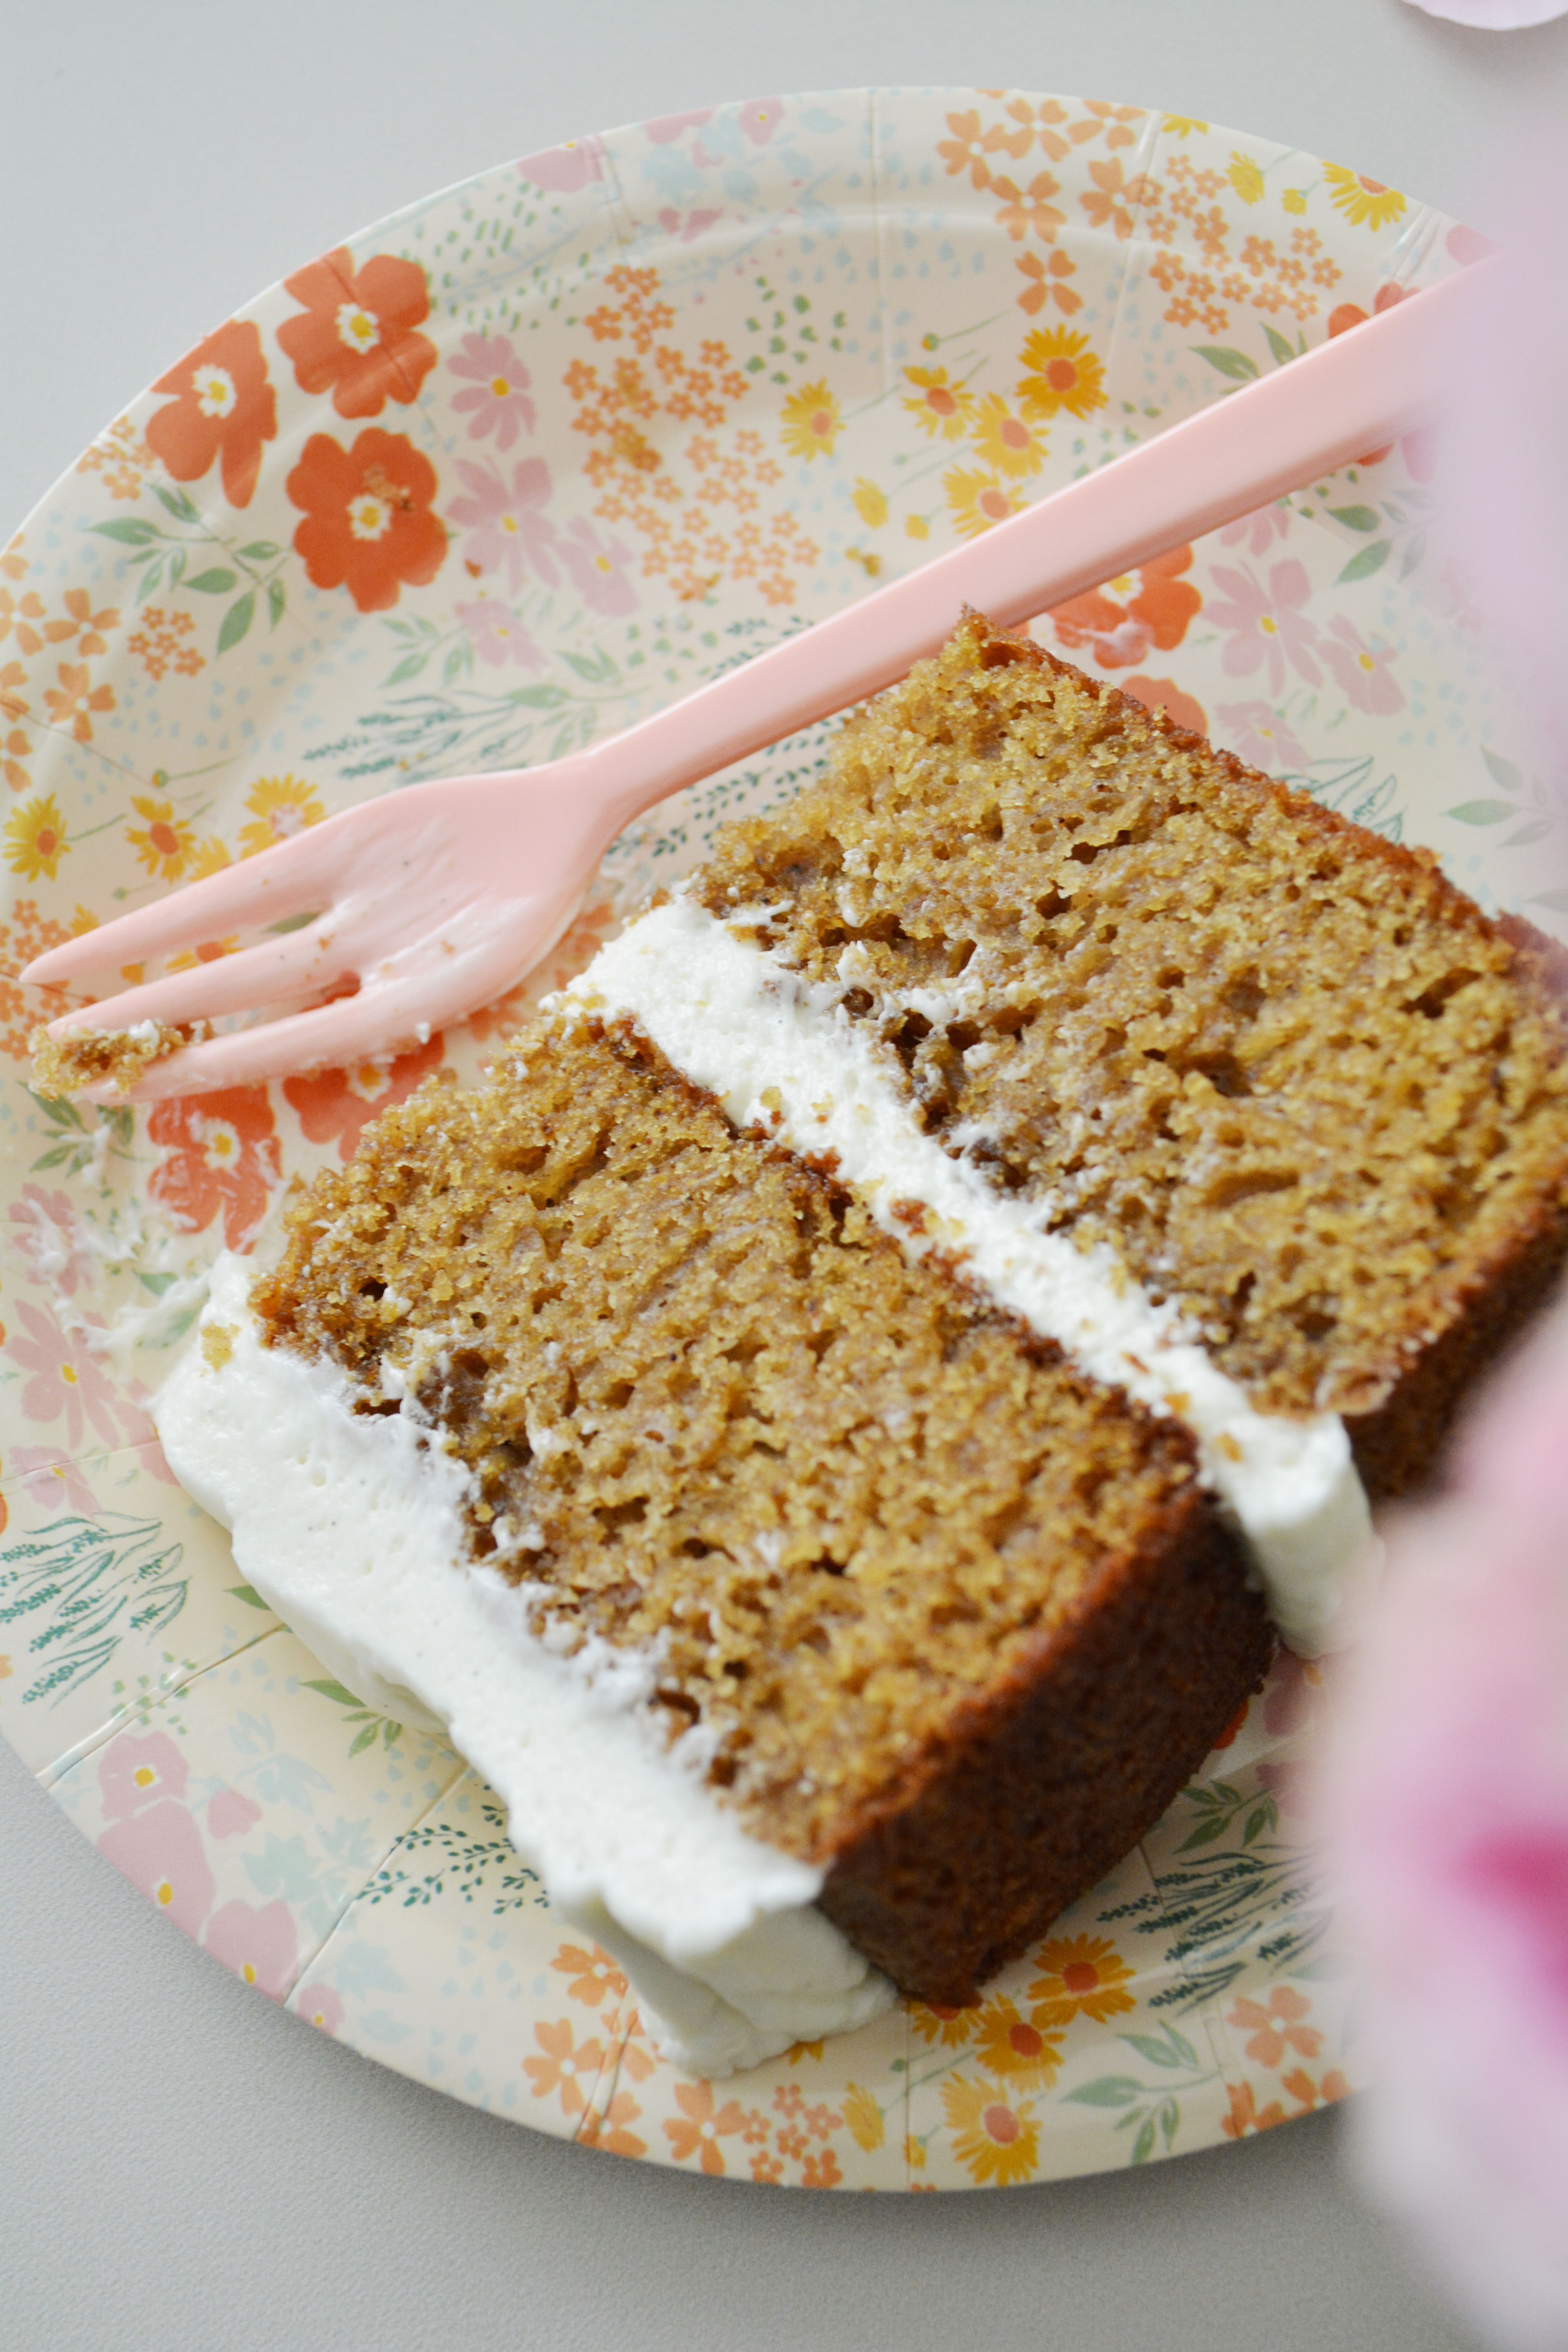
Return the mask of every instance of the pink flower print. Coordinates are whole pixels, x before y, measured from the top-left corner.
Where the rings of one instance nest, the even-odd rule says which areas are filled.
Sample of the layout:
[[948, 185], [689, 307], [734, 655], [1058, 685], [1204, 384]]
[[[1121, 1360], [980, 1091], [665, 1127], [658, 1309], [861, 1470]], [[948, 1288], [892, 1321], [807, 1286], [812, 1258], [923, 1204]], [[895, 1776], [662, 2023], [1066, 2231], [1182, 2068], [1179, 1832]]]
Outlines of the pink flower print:
[[1319, 643], [1316, 628], [1303, 609], [1310, 594], [1310, 583], [1304, 565], [1293, 559], [1273, 566], [1266, 591], [1253, 573], [1215, 567], [1215, 579], [1231, 603], [1208, 604], [1208, 617], [1228, 635], [1222, 655], [1223, 667], [1230, 675], [1248, 675], [1262, 666], [1267, 667], [1269, 691], [1277, 697], [1284, 685], [1288, 661], [1310, 686], [1321, 683], [1321, 672], [1314, 656]]
[[473, 577], [505, 566], [511, 593], [521, 588], [526, 562], [547, 585], [554, 586], [559, 579], [554, 558], [559, 551], [556, 530], [542, 511], [552, 491], [549, 471], [542, 458], [531, 457], [519, 461], [512, 469], [510, 486], [493, 462], [484, 466], [458, 460], [456, 469], [472, 495], [451, 499], [448, 509], [452, 521], [469, 533], [463, 549], [464, 561]]
[[544, 657], [529, 633], [507, 605], [498, 600], [489, 599], [456, 606], [456, 611], [479, 660], [489, 667], [537, 670], [544, 666]]
[[770, 142], [784, 112], [783, 101], [775, 97], [751, 101], [741, 108], [738, 119], [742, 134], [753, 144], [762, 145]]
[[126, 1818], [156, 1801], [184, 1800], [189, 1771], [188, 1764], [176, 1744], [163, 1732], [140, 1737], [126, 1731], [110, 1741], [100, 1760], [98, 1777], [104, 1817], [111, 1821]]
[[468, 380], [467, 388], [456, 394], [450, 404], [455, 413], [469, 415], [469, 437], [484, 438], [493, 432], [500, 450], [510, 450], [521, 429], [533, 430], [537, 413], [527, 389], [531, 380], [509, 338], [471, 333], [464, 337], [459, 352], [448, 361], [453, 373]]
[[1230, 747], [1241, 760], [1262, 770], [1272, 767], [1296, 772], [1305, 769], [1309, 755], [1286, 722], [1269, 704], [1258, 700], [1218, 707], [1215, 714]]
[[312, 1982], [300, 1990], [293, 2003], [295, 2013], [330, 2037], [334, 2036], [342, 2023], [345, 2013], [343, 2001], [336, 1990], [329, 1985]]
[[722, 217], [721, 211], [713, 208], [698, 208], [683, 217], [673, 205], [661, 208], [657, 216], [659, 225], [668, 236], [684, 243], [692, 241]]
[[1220, 544], [1226, 546], [1246, 544], [1251, 555], [1261, 556], [1268, 552], [1278, 536], [1280, 540], [1288, 534], [1291, 512], [1284, 501], [1277, 501], [1255, 510], [1226, 526], [1220, 534]]
[[710, 119], [711, 109], [704, 109], [656, 119], [643, 125], [646, 135], [652, 144], [671, 144], [687, 128], [700, 128]]
[[1352, 703], [1357, 709], [1378, 715], [1389, 715], [1404, 707], [1405, 697], [1387, 667], [1394, 652], [1381, 637], [1369, 646], [1352, 625], [1341, 615], [1331, 622], [1321, 647], [1325, 662]]
[[280, 2000], [288, 1991], [298, 1960], [297, 1935], [292, 1916], [286, 1902], [279, 1898], [258, 1909], [239, 1900], [229, 1901], [213, 1916], [205, 1938], [205, 1948], [242, 1980], [256, 1986], [273, 2000]]
[[211, 1800], [207, 1813], [207, 1830], [212, 1838], [222, 1839], [245, 1832], [262, 1818], [262, 1808], [240, 1791], [230, 1788], [220, 1791]]
[[89, 1517], [96, 1516], [100, 1505], [75, 1460], [60, 1457], [58, 1447], [11, 1448], [6, 1454], [7, 1466], [22, 1479], [35, 1501], [46, 1509], [61, 1508]]
[[[8, 1352], [31, 1376], [21, 1394], [22, 1413], [35, 1423], [51, 1423], [63, 1412], [66, 1418], [65, 1444], [73, 1453], [79, 1448], [88, 1423], [104, 1443], [114, 1446], [121, 1442], [121, 1420], [123, 1411], [113, 1389], [83, 1344], [79, 1334], [68, 1338], [53, 1319], [26, 1302], [18, 1302], [16, 1315], [31, 1338], [11, 1339]], [[92, 1328], [103, 1328], [100, 1319], [94, 1318]]]
[[16, 1229], [13, 1244], [27, 1264], [35, 1280], [50, 1285], [63, 1297], [74, 1297], [79, 1282], [91, 1278], [91, 1261], [80, 1247], [77, 1222], [68, 1198], [61, 1192], [49, 1192], [29, 1181], [7, 1210], [10, 1222]]
[[171, 1800], [158, 1802], [111, 1826], [97, 1841], [98, 1848], [132, 1885], [155, 1903], [185, 1935], [196, 1937], [216, 1897], [216, 1885], [195, 1817], [181, 1804]]
[[516, 166], [519, 175], [534, 185], [555, 194], [572, 194], [602, 177], [602, 142], [591, 135], [521, 159]]
[[561, 541], [559, 551], [575, 586], [593, 610], [609, 615], [624, 615], [636, 608], [638, 600], [635, 587], [625, 573], [631, 551], [616, 540], [602, 542], [593, 525], [581, 517], [571, 526], [571, 536]]

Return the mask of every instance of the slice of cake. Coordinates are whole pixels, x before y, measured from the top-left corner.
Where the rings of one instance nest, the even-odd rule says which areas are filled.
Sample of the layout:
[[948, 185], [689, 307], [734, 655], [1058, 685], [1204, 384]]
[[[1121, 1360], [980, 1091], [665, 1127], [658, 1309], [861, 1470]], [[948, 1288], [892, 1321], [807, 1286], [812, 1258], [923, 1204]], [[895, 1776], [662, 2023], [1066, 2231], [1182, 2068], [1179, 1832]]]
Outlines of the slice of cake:
[[693, 882], [645, 914], [515, 1041], [482, 1091], [427, 1086], [295, 1209], [281, 1264], [253, 1285], [231, 1264], [159, 1417], [175, 1471], [232, 1528], [240, 1569], [368, 1703], [443, 1726], [508, 1803], [512, 1833], [568, 1914], [623, 1957], [678, 2050], [711, 2073], [865, 2017], [900, 1988], [962, 2003], [1157, 1819], [1258, 1680], [1277, 1626], [1300, 1647], [1329, 1640], [1368, 1535], [1366, 1499], [1419, 1478], [1464, 1388], [1539, 1298], [1568, 1244], [1568, 1057], [1545, 943], [1484, 918], [1420, 856], [1388, 847], [972, 615], [944, 654], [849, 724], [826, 780], [774, 818], [731, 827]]

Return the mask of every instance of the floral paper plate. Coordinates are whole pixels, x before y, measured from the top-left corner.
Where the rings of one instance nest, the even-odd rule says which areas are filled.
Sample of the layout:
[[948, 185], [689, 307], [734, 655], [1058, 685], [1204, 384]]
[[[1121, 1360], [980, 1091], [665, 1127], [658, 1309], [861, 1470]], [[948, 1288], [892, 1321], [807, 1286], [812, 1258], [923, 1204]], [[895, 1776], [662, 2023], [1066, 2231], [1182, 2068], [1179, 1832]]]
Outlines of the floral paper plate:
[[[79, 929], [405, 780], [552, 758], [633, 718], [1468, 259], [1466, 233], [1397, 193], [1314, 157], [1129, 106], [961, 90], [838, 93], [681, 114], [498, 168], [332, 249], [221, 326], [108, 428], [0, 556], [0, 757], [6, 782], [0, 972]], [[254, 1246], [292, 1178], [350, 1153], [365, 1121], [444, 1062], [473, 1075], [526, 994], [400, 1060], [131, 1112], [37, 1099], [25, 1085], [25, 1041], [40, 1007], [0, 979], [4, 1348], [0, 1349], [0, 1727], [85, 1833], [174, 1923], [269, 1998], [407, 2074], [524, 2124], [636, 2158], [814, 2188], [959, 2189], [1078, 2174], [1238, 2137], [1338, 2096], [1354, 2078], [1335, 1959], [1291, 1806], [1315, 1677], [1289, 1659], [1163, 1824], [971, 2012], [905, 2005], [865, 2030], [712, 2086], [657, 2058], [614, 1966], [552, 1919], [545, 1890], [508, 1845], [496, 1802], [449, 1749], [366, 1712], [238, 1579], [222, 1534], [172, 1485], [146, 1414], [219, 1245]], [[1043, 619], [1043, 639], [1389, 836], [1426, 842], [1481, 899], [1567, 929], [1548, 814], [1479, 651], [1425, 541], [1425, 453], [1410, 441]], [[696, 861], [718, 818], [787, 796], [822, 755], [820, 729], [666, 805], [621, 841], [540, 986], [559, 984], [646, 889]]]

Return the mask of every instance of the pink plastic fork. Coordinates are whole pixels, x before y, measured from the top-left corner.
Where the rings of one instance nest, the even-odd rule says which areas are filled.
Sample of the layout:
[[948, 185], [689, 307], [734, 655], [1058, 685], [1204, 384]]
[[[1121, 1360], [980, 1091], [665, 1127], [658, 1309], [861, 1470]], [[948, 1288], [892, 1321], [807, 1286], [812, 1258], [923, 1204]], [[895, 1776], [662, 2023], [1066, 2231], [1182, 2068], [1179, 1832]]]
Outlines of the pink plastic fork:
[[[148, 1066], [127, 1093], [140, 1100], [249, 1084], [293, 1070], [370, 1060], [455, 1022], [514, 985], [561, 936], [606, 846], [631, 819], [664, 797], [884, 687], [947, 638], [967, 603], [1011, 626], [1321, 476], [1431, 415], [1451, 347], [1495, 262], [1477, 266], [1256, 381], [996, 527], [590, 750], [539, 768], [426, 782], [342, 813], [304, 834], [42, 955], [21, 978], [56, 985], [309, 914], [300, 927], [57, 1018], [51, 1035], [154, 1023], [177, 1026], [269, 1009], [276, 1016], [183, 1047]], [[90, 1090], [101, 1100], [123, 1099], [112, 1082]]]

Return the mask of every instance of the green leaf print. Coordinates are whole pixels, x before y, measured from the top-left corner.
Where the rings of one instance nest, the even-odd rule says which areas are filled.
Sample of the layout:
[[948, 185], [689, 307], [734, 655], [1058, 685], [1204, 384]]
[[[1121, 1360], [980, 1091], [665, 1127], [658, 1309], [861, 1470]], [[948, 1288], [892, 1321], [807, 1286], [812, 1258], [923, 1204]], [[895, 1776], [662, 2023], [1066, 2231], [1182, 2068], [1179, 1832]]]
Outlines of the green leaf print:
[[1512, 819], [1520, 813], [1515, 803], [1500, 800], [1479, 798], [1451, 807], [1444, 814], [1457, 821], [1471, 826], [1488, 826]]
[[1193, 347], [1195, 355], [1205, 360], [1225, 376], [1239, 382], [1248, 381], [1257, 378], [1259, 373], [1257, 363], [1247, 354], [1237, 350], [1221, 347]]
[[243, 638], [250, 627], [255, 607], [255, 590], [250, 590], [237, 599], [226, 614], [218, 637], [216, 649], [219, 654], [226, 652]]
[[1392, 551], [1392, 541], [1383, 540], [1363, 550], [1349, 561], [1338, 575], [1336, 584], [1354, 583], [1369, 577], [1383, 567]]

